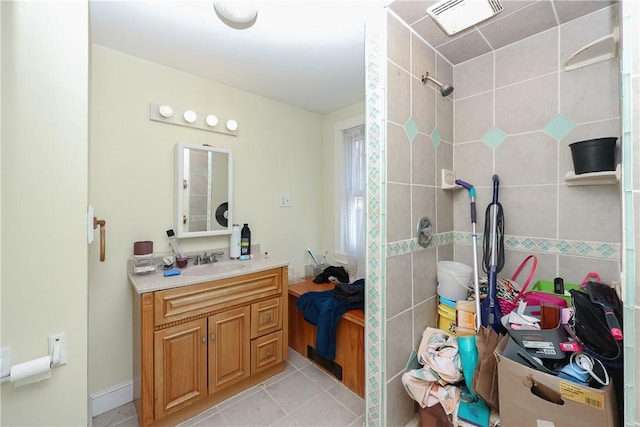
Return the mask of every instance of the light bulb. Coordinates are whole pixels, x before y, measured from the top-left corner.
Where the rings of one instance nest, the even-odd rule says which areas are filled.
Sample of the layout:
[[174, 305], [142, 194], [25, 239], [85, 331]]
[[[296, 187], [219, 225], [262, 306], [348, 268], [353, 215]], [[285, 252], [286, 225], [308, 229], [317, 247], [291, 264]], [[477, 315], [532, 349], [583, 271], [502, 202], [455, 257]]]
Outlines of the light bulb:
[[208, 126], [213, 127], [217, 125], [219, 121], [216, 115], [211, 114], [206, 117], [206, 122]]
[[167, 105], [161, 105], [158, 110], [159, 110], [159, 114], [163, 117], [168, 118], [172, 116], [173, 114], [173, 109], [171, 106]]
[[192, 110], [189, 110], [185, 111], [183, 116], [185, 121], [186, 121], [189, 123], [193, 123], [195, 122], [197, 118], [197, 114], [193, 111]]
[[238, 125], [237, 121], [231, 119], [227, 121], [226, 126], [229, 131], [234, 131], [238, 129]]

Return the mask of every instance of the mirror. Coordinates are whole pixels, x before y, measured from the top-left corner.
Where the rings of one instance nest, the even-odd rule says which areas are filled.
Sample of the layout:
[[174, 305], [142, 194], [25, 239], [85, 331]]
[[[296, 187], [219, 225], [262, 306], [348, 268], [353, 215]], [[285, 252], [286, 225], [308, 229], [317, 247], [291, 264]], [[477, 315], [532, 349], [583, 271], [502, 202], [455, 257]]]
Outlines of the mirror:
[[211, 147], [206, 145], [194, 145], [179, 143], [176, 149], [176, 231], [177, 237], [198, 237], [231, 234], [232, 220], [232, 164], [232, 153], [229, 149]]

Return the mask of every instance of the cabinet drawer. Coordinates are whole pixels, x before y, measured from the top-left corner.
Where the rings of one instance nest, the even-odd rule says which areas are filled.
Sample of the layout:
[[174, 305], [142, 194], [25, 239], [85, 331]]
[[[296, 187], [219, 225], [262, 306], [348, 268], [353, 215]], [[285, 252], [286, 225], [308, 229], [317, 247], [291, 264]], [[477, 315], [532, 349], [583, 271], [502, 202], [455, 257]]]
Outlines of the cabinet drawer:
[[282, 294], [282, 269], [273, 269], [254, 273], [207, 282], [195, 285], [154, 292], [154, 320], [156, 326], [219, 310], [227, 309], [237, 305], [249, 303], [254, 300]]
[[281, 298], [275, 298], [266, 301], [255, 303], [251, 305], [251, 338], [255, 338], [278, 330], [282, 328], [282, 309]]
[[279, 331], [251, 340], [251, 373], [252, 375], [279, 363], [282, 361], [282, 354], [283, 350], [282, 339], [282, 331]]

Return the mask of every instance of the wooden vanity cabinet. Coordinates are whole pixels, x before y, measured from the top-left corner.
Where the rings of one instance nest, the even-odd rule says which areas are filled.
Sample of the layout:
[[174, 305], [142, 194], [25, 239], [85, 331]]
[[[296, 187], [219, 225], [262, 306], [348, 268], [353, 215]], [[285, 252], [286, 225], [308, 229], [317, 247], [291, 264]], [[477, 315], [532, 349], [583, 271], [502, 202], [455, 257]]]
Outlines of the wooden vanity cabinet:
[[287, 266], [176, 288], [134, 295], [134, 398], [140, 426], [157, 425], [174, 425], [239, 392], [263, 381], [284, 370], [288, 347], [287, 312]]

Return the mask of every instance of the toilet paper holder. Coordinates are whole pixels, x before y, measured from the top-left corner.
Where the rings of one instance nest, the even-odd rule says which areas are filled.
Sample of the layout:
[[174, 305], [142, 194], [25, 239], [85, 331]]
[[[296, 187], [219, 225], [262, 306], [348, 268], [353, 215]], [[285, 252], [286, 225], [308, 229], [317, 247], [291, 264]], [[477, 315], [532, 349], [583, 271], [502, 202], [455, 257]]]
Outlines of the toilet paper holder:
[[[66, 337], [64, 333], [49, 336], [49, 354], [45, 356], [28, 361], [17, 365], [11, 366], [11, 353], [10, 348], [3, 348], [1, 352], [2, 358], [2, 377], [0, 380], [1, 384], [9, 381], [14, 382], [11, 374], [16, 366], [27, 366], [31, 364], [41, 366], [43, 366], [43, 359], [47, 358], [46, 361], [49, 369], [56, 367], [61, 366], [66, 364]], [[23, 379], [14, 385], [17, 387], [31, 383]], [[49, 375], [45, 375], [33, 382], [36, 382], [50, 377], [50, 372]]]

